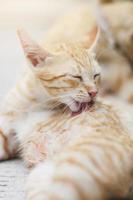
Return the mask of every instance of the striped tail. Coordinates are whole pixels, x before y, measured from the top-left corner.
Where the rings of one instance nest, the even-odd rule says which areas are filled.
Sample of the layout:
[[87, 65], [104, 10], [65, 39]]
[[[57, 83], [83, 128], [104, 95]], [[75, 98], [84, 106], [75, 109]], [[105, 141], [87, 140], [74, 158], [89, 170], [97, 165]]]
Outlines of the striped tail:
[[34, 169], [29, 178], [28, 183], [28, 200], [100, 200], [118, 198], [125, 198], [128, 194], [132, 186], [133, 182], [131, 182], [133, 175], [133, 156], [128, 147], [124, 147], [121, 141], [117, 142], [108, 138], [101, 138], [97, 139], [92, 137], [88, 139], [83, 139], [76, 143], [65, 152], [60, 154], [57, 159], [57, 160], [51, 163], [42, 163], [41, 165]]

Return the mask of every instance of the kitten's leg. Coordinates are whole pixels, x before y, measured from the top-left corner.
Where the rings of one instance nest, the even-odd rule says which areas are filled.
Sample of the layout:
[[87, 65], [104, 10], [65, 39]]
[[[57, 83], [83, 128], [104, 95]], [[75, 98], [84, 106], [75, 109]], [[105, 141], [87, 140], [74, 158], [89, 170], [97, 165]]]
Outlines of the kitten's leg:
[[118, 142], [110, 139], [102, 138], [96, 141], [96, 138], [90, 140], [86, 139], [79, 142], [75, 144], [65, 152], [61, 154], [58, 158], [51, 163], [44, 163], [34, 169], [30, 176], [28, 181], [27, 192], [28, 200], [85, 200], [83, 199], [92, 200], [100, 200], [125, 198], [128, 194], [132, 186], [133, 174], [133, 152], [129, 151], [131, 150], [125, 143], [125, 147], [120, 141]]
[[18, 145], [18, 143], [15, 132], [12, 128], [11, 123], [10, 124], [8, 117], [7, 119], [4, 117], [0, 116], [0, 161], [4, 160], [9, 159], [15, 156], [17, 151]]
[[43, 136], [43, 134], [39, 135], [39, 132], [35, 132], [35, 136], [33, 133], [32, 136], [33, 137], [28, 137], [24, 140], [20, 142], [22, 143], [21, 145], [22, 149], [21, 147], [21, 157], [23, 158], [25, 165], [29, 168], [33, 167], [46, 159], [47, 155], [45, 147], [45, 140]]

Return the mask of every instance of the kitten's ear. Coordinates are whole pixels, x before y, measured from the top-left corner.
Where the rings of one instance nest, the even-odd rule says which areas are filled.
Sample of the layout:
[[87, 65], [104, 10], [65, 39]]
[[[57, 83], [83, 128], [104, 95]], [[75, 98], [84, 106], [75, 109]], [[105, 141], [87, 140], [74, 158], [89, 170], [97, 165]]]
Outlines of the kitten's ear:
[[46, 59], [47, 58], [52, 56], [47, 52], [40, 46], [30, 38], [28, 34], [27, 35], [26, 31], [22, 30], [18, 30], [17, 32], [23, 48], [24, 52], [26, 56], [26, 57], [32, 66], [36, 68], [41, 67], [43, 67]]
[[88, 37], [86, 41], [84, 41], [84, 46], [87, 50], [88, 48], [88, 51], [95, 52], [96, 47], [99, 39], [100, 37], [100, 28], [97, 26], [93, 27], [93, 29], [88, 33]]

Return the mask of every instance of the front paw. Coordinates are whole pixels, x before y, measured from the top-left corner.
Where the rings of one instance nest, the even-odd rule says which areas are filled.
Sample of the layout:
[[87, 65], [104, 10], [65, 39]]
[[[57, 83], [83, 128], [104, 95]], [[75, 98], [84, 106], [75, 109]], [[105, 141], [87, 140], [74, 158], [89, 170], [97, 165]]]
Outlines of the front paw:
[[41, 144], [39, 144], [32, 141], [29, 141], [24, 147], [23, 145], [22, 156], [23, 158], [27, 167], [30, 168], [32, 168], [45, 160], [47, 156], [46, 153], [45, 147], [44, 144], [39, 143]]
[[10, 154], [8, 144], [8, 139], [3, 133], [1, 129], [0, 132], [0, 161], [8, 159], [10, 156]]
[[5, 160], [6, 160], [15, 156], [16, 154], [18, 145], [13, 132], [11, 132], [8, 136], [8, 137], [6, 136], [2, 130], [1, 128], [0, 130], [0, 161]]

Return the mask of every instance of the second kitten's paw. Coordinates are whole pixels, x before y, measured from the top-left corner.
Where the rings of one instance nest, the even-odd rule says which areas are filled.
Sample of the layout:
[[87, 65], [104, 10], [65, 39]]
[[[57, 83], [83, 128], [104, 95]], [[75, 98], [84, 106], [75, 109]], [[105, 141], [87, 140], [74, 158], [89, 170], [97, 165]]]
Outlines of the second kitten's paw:
[[27, 191], [27, 200], [48, 200], [49, 187], [51, 186], [52, 182], [52, 178], [54, 171], [54, 167], [52, 163], [43, 163], [39, 165], [38, 165], [31, 173], [29, 176], [26, 189]]

